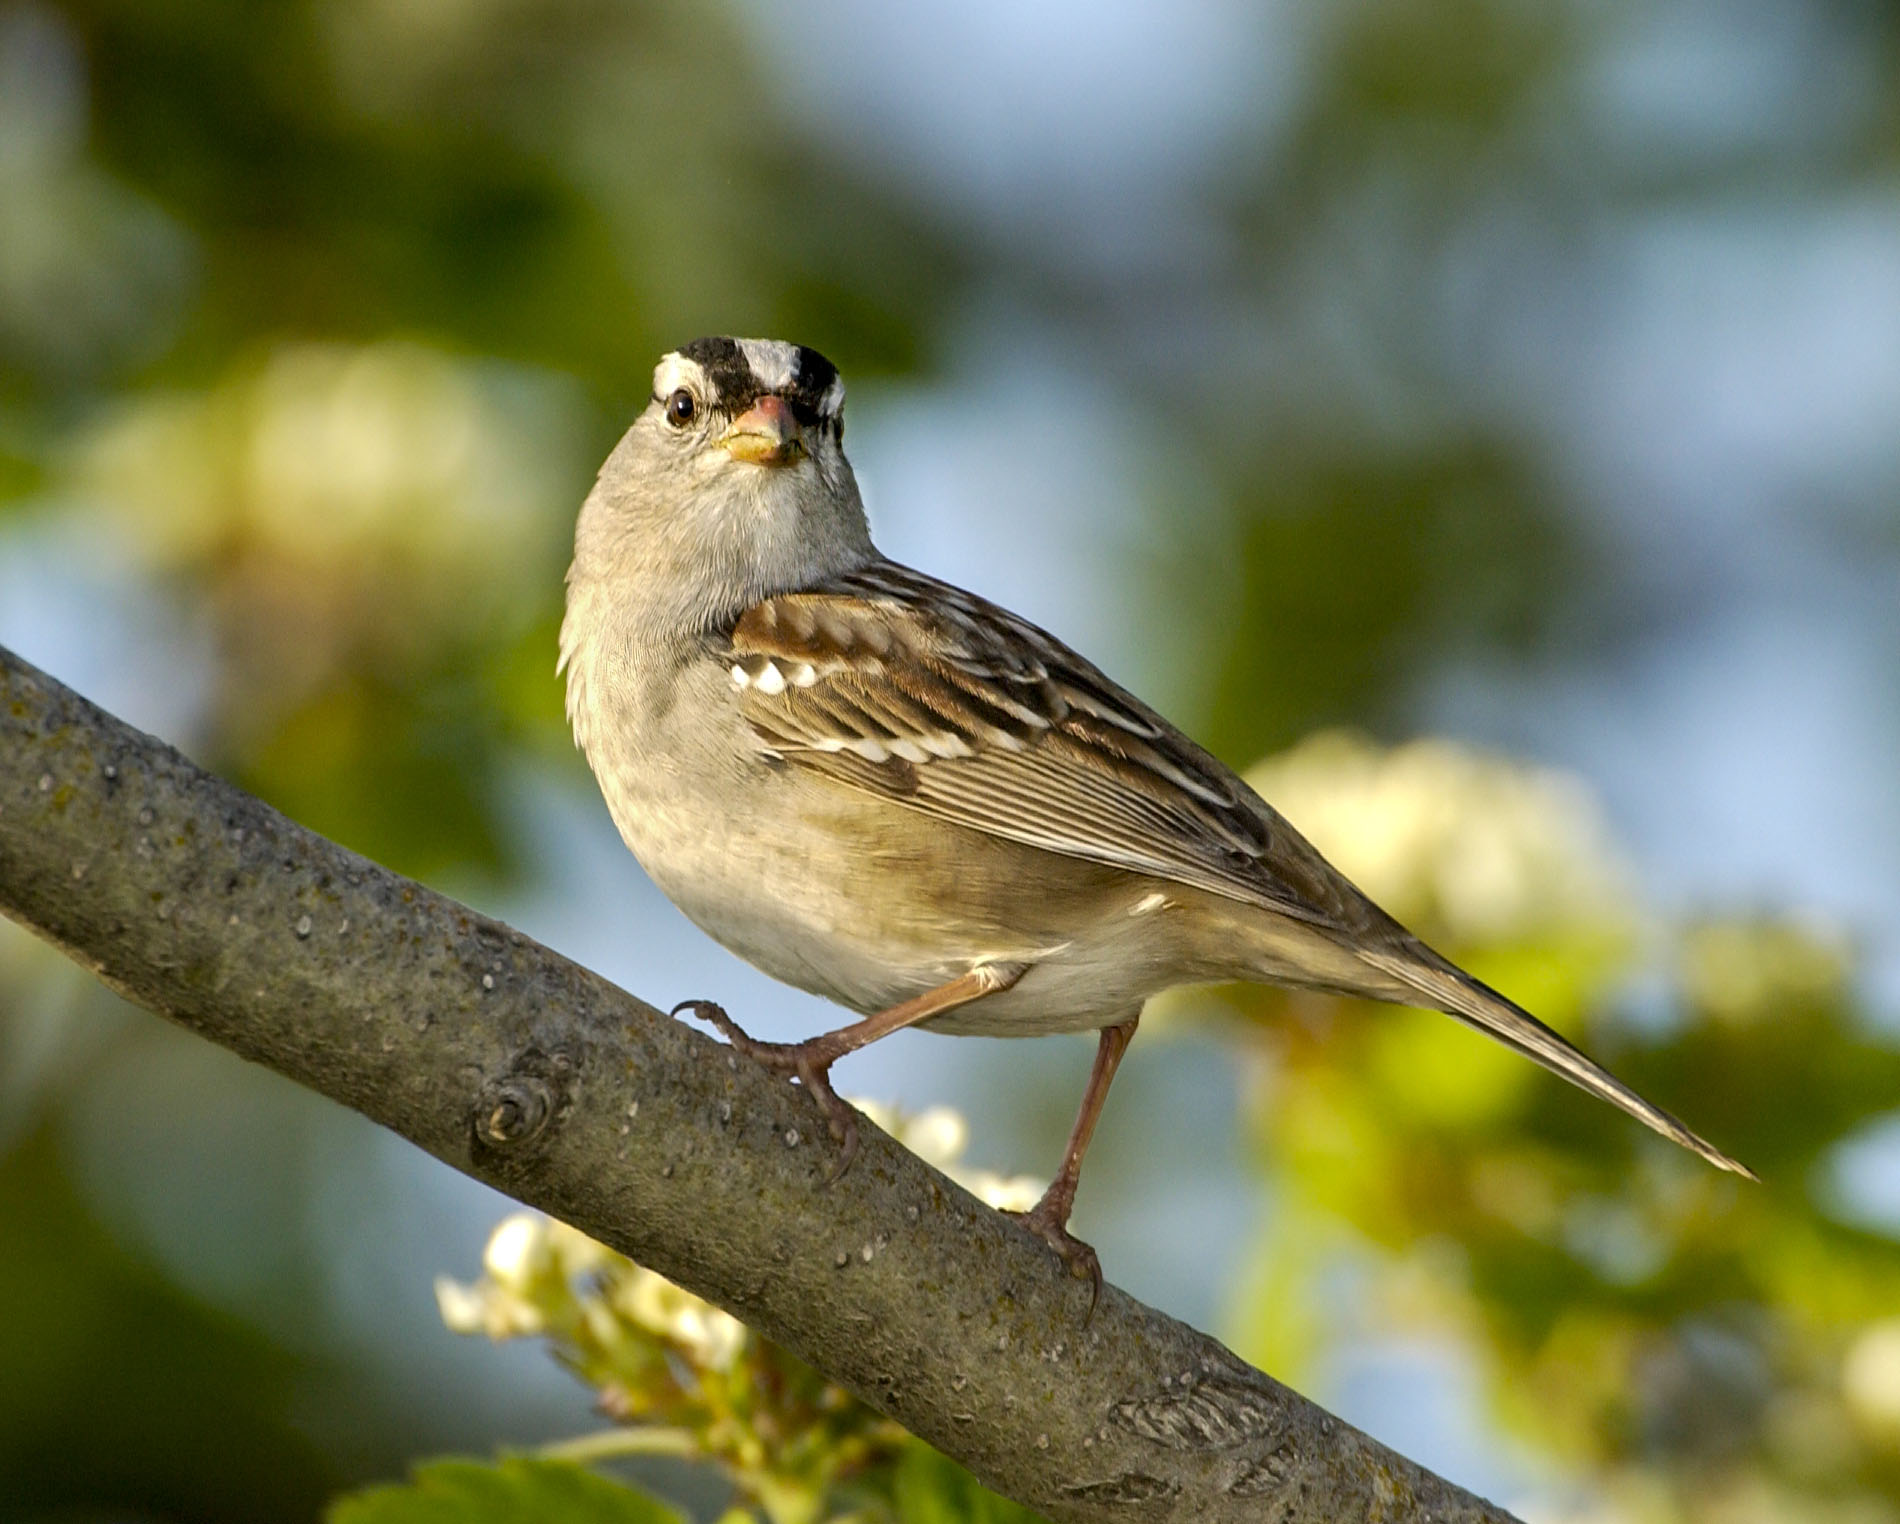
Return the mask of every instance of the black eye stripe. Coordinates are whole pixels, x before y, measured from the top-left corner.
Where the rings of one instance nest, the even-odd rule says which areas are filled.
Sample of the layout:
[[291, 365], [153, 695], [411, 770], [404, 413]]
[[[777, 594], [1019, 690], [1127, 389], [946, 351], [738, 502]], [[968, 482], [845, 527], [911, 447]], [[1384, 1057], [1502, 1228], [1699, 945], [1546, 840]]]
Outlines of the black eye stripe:
[[[803, 346], [793, 346], [791, 382], [780, 388], [768, 388], [761, 384], [738, 340], [724, 337], [698, 338], [676, 352], [699, 367], [704, 384], [691, 387], [696, 403], [695, 418], [704, 419], [709, 415], [729, 421], [750, 409], [765, 395], [775, 395], [785, 400], [801, 430], [826, 435], [841, 446], [844, 432], [843, 408], [837, 370], [822, 354]], [[664, 396], [655, 391], [651, 398], [677, 427], [684, 421], [671, 418], [671, 393]]]
[[[802, 429], [816, 429], [841, 442], [843, 434], [843, 411], [827, 415], [820, 412], [810, 404], [793, 397], [786, 397], [794, 417]], [[694, 417], [713, 414], [730, 420], [755, 403], [765, 393], [759, 392], [744, 400], [744, 407], [719, 400], [699, 402]], [[652, 391], [649, 400], [670, 417], [671, 393], [664, 395]]]

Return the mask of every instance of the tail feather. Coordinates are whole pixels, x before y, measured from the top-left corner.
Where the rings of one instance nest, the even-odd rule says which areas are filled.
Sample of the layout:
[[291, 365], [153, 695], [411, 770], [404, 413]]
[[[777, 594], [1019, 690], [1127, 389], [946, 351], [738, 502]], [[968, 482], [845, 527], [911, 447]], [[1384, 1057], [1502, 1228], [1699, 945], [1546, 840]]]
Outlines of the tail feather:
[[1421, 947], [1390, 952], [1359, 949], [1359, 955], [1368, 963], [1417, 992], [1425, 1002], [1487, 1034], [1600, 1099], [1605, 1100], [1715, 1166], [1756, 1181], [1754, 1172], [1705, 1141], [1672, 1115], [1651, 1104], [1532, 1015], [1478, 981]]

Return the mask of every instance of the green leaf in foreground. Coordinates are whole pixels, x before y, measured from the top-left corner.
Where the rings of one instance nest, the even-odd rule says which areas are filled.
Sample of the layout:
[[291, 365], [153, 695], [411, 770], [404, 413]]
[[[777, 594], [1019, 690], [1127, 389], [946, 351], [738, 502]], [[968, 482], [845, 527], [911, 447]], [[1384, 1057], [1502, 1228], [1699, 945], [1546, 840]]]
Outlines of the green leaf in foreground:
[[893, 1509], [899, 1524], [1043, 1524], [1041, 1516], [982, 1487], [968, 1472], [933, 1449], [920, 1443], [908, 1446], [894, 1476]]
[[492, 1464], [460, 1460], [440, 1460], [416, 1466], [410, 1483], [380, 1486], [338, 1498], [326, 1512], [326, 1524], [684, 1524], [681, 1514], [641, 1492], [568, 1462], [513, 1456]]

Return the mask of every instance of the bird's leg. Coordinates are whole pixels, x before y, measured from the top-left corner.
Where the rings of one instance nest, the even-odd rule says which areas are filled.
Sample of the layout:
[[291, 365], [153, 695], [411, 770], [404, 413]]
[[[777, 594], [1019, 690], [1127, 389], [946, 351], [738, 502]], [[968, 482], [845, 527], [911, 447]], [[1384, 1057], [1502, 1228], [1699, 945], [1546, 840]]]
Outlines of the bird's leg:
[[1055, 1251], [1074, 1276], [1091, 1281], [1090, 1316], [1101, 1291], [1102, 1275], [1098, 1257], [1092, 1247], [1068, 1233], [1067, 1226], [1079, 1181], [1081, 1167], [1115, 1073], [1137, 1029], [1139, 1015], [1123, 1023], [1102, 1029], [1081, 1107], [1072, 1129], [1060, 1169], [1035, 1207], [1016, 1216]]
[[840, 1157], [830, 1177], [834, 1181], [847, 1170], [859, 1146], [855, 1111], [832, 1090], [828, 1076], [831, 1066], [841, 1058], [889, 1034], [1014, 985], [1030, 965], [1021, 963], [984, 964], [945, 984], [834, 1031], [793, 1044], [769, 1043], [750, 1038], [716, 1003], [700, 1000], [683, 1001], [671, 1014], [689, 1011], [717, 1028], [735, 1049], [771, 1071], [794, 1077], [811, 1093], [826, 1117], [829, 1133], [840, 1145]]

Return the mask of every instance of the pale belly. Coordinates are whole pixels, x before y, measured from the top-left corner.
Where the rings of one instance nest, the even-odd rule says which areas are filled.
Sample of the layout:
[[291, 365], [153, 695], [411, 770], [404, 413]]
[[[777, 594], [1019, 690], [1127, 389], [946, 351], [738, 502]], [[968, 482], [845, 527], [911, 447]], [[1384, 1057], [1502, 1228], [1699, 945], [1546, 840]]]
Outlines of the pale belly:
[[763, 972], [861, 1013], [876, 1012], [944, 985], [982, 965], [1021, 965], [1018, 982], [926, 1023], [937, 1030], [1007, 1036], [1085, 1030], [1127, 1021], [1151, 996], [1177, 985], [1243, 979], [1409, 1000], [1412, 992], [1368, 968], [1336, 930], [1186, 886], [1032, 848], [940, 821], [788, 762], [768, 760], [734, 704], [727, 672], [691, 640], [658, 654], [604, 638], [571, 649], [569, 710], [617, 827], [654, 882], [701, 928]]
[[733, 797], [732, 787], [658, 789], [606, 788], [620, 833], [655, 883], [703, 930], [750, 963], [786, 983], [866, 1014], [934, 989], [985, 963], [1030, 965], [1018, 984], [926, 1023], [936, 1031], [1019, 1036], [1093, 1029], [1127, 1020], [1155, 992], [1205, 975], [1188, 967], [1178, 900], [1164, 883], [984, 836], [908, 811], [892, 830], [893, 806], [788, 766], [758, 763], [747, 777], [742, 811], [714, 808], [712, 796]]
[[654, 882], [703, 930], [765, 973], [862, 1014], [926, 993], [985, 964], [1026, 965], [1018, 983], [927, 1022], [936, 1031], [1019, 1036], [1093, 1029], [1127, 1020], [1153, 995], [1179, 984], [1245, 979], [1365, 990], [1364, 970], [1340, 944], [1281, 916], [1170, 882], [1032, 848], [940, 821], [788, 763], [766, 760], [731, 704], [722, 669], [686, 663], [641, 687], [631, 672], [615, 686], [618, 702], [581, 737], [617, 827]]

